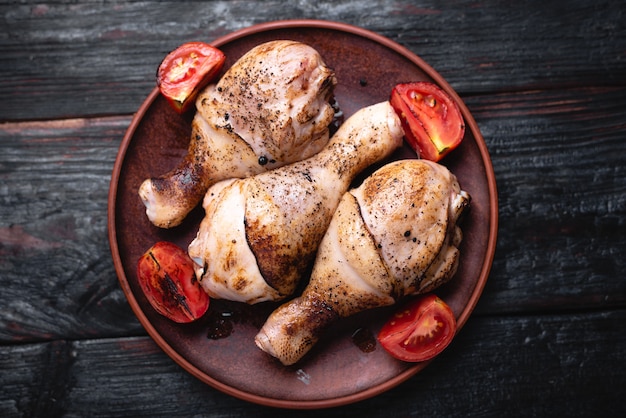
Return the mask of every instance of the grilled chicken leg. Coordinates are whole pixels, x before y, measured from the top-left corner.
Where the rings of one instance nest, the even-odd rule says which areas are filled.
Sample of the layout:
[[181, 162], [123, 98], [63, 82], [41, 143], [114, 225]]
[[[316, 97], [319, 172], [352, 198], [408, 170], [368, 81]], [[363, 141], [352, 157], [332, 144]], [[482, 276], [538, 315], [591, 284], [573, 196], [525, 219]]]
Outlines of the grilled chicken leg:
[[307, 353], [327, 326], [336, 320], [369, 309], [391, 305], [404, 296], [428, 292], [447, 281], [456, 273], [459, 257], [459, 245], [463, 236], [456, 221], [469, 203], [470, 197], [465, 191], [461, 191], [456, 178], [444, 166], [425, 160], [404, 160], [385, 165], [365, 180], [359, 187], [344, 194], [318, 250], [310, 281], [301, 296], [284, 304], [272, 313], [256, 337], [255, 342], [260, 348], [287, 365], [295, 363]]
[[398, 118], [388, 101], [383, 102], [360, 110], [346, 120], [323, 150], [311, 158], [245, 179], [233, 179], [219, 182], [208, 190], [203, 203], [205, 215], [197, 235], [189, 247], [189, 254], [197, 264], [196, 277], [210, 296], [249, 303], [280, 300], [292, 294], [305, 270], [310, 267], [314, 255], [341, 197], [357, 174], [370, 165], [386, 157], [402, 144], [403, 132]]
[[233, 65], [218, 82], [205, 88], [196, 100], [197, 111], [192, 122], [192, 130], [188, 153], [179, 166], [162, 176], [145, 180], [138, 191], [146, 209], [147, 216], [155, 226], [168, 228], [178, 225], [201, 200], [210, 185], [227, 178], [243, 178], [307, 158], [315, 154], [326, 145], [329, 139], [329, 126], [333, 120], [334, 111], [331, 102], [336, 79], [333, 71], [326, 66], [318, 53], [309, 46], [295, 41], [272, 41], [253, 48]]

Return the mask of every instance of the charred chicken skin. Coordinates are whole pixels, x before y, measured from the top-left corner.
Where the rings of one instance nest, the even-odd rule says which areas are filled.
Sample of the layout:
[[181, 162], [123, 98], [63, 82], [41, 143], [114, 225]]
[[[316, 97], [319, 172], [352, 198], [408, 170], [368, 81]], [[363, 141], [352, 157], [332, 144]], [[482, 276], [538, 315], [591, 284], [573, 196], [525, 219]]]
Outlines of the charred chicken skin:
[[189, 246], [188, 253], [197, 264], [196, 276], [210, 297], [233, 300], [252, 304], [260, 302], [281, 300], [293, 293], [301, 278], [312, 263], [315, 253], [342, 196], [348, 189], [355, 176], [370, 165], [387, 157], [402, 144], [403, 134], [399, 119], [387, 101], [360, 110], [346, 120], [323, 150], [308, 159], [248, 178], [227, 180], [217, 183], [208, 190], [203, 202], [205, 214], [196, 237]]
[[462, 233], [457, 221], [470, 202], [470, 196], [461, 189], [455, 177], [444, 166], [425, 160], [402, 160], [385, 165], [365, 180], [359, 187], [344, 194], [319, 247], [310, 280], [302, 295], [284, 304], [272, 313], [256, 337], [255, 342], [260, 348], [289, 366], [300, 360], [318, 340], [324, 329], [339, 318], [349, 316], [365, 310], [394, 304], [405, 296], [428, 292], [451, 279], [457, 270]]
[[312, 47], [295, 41], [279, 40], [262, 44], [252, 49], [236, 62], [217, 83], [207, 86], [198, 96], [187, 155], [176, 168], [161, 176], [145, 180], [140, 187], [139, 194], [146, 208], [146, 213], [151, 222], [158, 227], [167, 228], [179, 225], [187, 215], [202, 199], [209, 187], [219, 181], [230, 178], [243, 178], [308, 158], [323, 148], [329, 140], [329, 130], [335, 111], [331, 103], [336, 80], [334, 72], [326, 66], [321, 57]]

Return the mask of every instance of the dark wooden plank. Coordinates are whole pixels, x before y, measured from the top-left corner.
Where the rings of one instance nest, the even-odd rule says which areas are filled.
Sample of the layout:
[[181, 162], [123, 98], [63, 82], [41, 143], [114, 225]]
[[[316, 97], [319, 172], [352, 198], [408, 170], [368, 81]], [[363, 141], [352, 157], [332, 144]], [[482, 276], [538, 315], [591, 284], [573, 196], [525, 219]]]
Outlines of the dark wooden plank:
[[159, 62], [167, 52], [184, 42], [192, 40], [211, 41], [225, 34], [255, 24], [279, 19], [312, 18], [339, 21], [363, 27], [391, 38], [418, 54], [437, 70], [462, 94], [495, 91], [561, 87], [575, 85], [624, 85], [626, 78], [626, 32], [623, 6], [617, 1], [606, 0], [598, 2], [548, 0], [540, 3], [529, 1], [510, 2], [497, 0], [475, 3], [459, 0], [442, 4], [435, 2], [393, 2], [382, 0], [357, 3], [349, 0], [310, 3], [274, 1], [262, 2], [163, 2], [76, 4], [73, 0], [42, 4], [31, 1], [18, 4], [7, 2], [0, 3], [0, 26], [6, 35], [0, 37], [0, 96], [0, 120], [26, 120], [134, 112], [154, 86], [154, 75]]
[[[487, 317], [474, 317], [445, 352], [422, 372], [390, 391], [353, 405], [325, 410], [324, 415], [329, 417], [356, 416], [386, 417], [391, 416], [621, 416], [626, 410], [622, 390], [626, 382], [623, 366], [626, 361], [626, 335], [623, 331], [626, 310], [570, 315]], [[32, 344], [0, 347], [0, 362], [3, 372], [0, 376], [0, 416], [45, 416], [44, 412], [67, 416], [202, 416], [221, 417], [254, 416], [319, 417], [319, 411], [286, 411], [253, 405], [221, 393], [205, 385], [184, 371], [170, 359], [147, 337], [136, 337]]]
[[[624, 220], [626, 216], [626, 144], [624, 140], [626, 88], [604, 88], [473, 96], [468, 98], [468, 105], [477, 119], [491, 152], [499, 189], [500, 225], [497, 250], [492, 273], [478, 307], [481, 314], [580, 309], [600, 309], [626, 306], [625, 260], [626, 240]], [[26, 122], [0, 125], [0, 283], [4, 302], [0, 315], [0, 341], [26, 341], [113, 335], [136, 335], [143, 332], [129, 308], [117, 282], [109, 251], [106, 229], [106, 216], [108, 184], [119, 144], [130, 119], [125, 117], [79, 119], [54, 122]]]
[[119, 145], [130, 118], [79, 119], [54, 122], [37, 122], [0, 125], [0, 283], [2, 287], [2, 312], [0, 316], [0, 341], [46, 340], [65, 336], [69, 338], [137, 333], [143, 331], [134, 317], [120, 288], [114, 271], [107, 238], [107, 197], [111, 172]]
[[625, 416], [626, 350], [626, 283], [624, 279], [626, 244], [626, 133], [626, 8], [618, 1], [527, 1], [445, 2], [337, 1], [309, 2], [257, 1], [86, 3], [61, 0], [52, 2], [0, 2], [0, 220], [0, 416], [319, 416], [320, 412], [279, 410], [253, 405], [218, 392], [192, 377], [161, 352], [136, 320], [118, 284], [109, 253], [106, 230], [106, 199], [113, 161], [130, 117], [154, 86], [154, 69], [167, 51], [188, 40], [210, 40], [252, 24], [284, 18], [314, 18], [335, 20], [361, 26], [389, 37], [423, 57], [459, 91], [480, 125], [493, 158], [500, 195], [500, 230], [494, 266], [478, 308], [452, 345], [426, 370], [395, 389], [355, 405], [323, 411], [330, 416]]
[[541, 311], [589, 307], [623, 306], [626, 301], [626, 284], [624, 280], [626, 244], [626, 112], [626, 89], [591, 88], [471, 97], [467, 101], [475, 116], [490, 150], [498, 185], [500, 221], [497, 250], [492, 272], [480, 307], [492, 312], [534, 310]]

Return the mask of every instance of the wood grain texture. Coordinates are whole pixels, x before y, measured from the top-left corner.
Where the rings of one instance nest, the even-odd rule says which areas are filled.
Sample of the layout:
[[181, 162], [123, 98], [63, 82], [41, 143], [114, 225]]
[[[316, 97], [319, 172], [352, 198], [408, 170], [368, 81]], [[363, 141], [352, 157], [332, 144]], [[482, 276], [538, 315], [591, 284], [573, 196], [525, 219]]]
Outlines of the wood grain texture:
[[[326, 417], [342, 417], [359, 411], [373, 417], [426, 415], [431, 416], [545, 416], [557, 411], [565, 416], [617, 416], [624, 410], [622, 394], [614, 387], [624, 381], [621, 369], [605, 365], [619, 363], [626, 354], [626, 336], [622, 331], [626, 310], [566, 315], [473, 318], [447, 350], [421, 373], [392, 390], [354, 405], [328, 409], [323, 412]], [[214, 417], [265, 416], [319, 417], [320, 411], [291, 411], [255, 406], [217, 391], [185, 373], [147, 337], [56, 342], [0, 347], [4, 373], [0, 378], [0, 416], [43, 415], [46, 411], [58, 416], [208, 416]]]
[[167, 51], [188, 40], [211, 40], [253, 24], [279, 19], [320, 18], [361, 26], [395, 40], [428, 61], [458, 91], [478, 123], [490, 152], [498, 184], [500, 217], [497, 250], [491, 274], [474, 314], [450, 347], [427, 369], [391, 391], [353, 405], [322, 411], [329, 416], [624, 416], [626, 407], [622, 392], [626, 384], [626, 279], [626, 171], [626, 8], [619, 1], [495, 1], [341, 1], [65, 2], [0, 2], [0, 223], [0, 417], [81, 416], [320, 416], [320, 411], [284, 411], [250, 404], [213, 390], [184, 371], [159, 349], [136, 320], [118, 283], [109, 250], [106, 219], [108, 187], [118, 147], [134, 113], [153, 88], [156, 67]]
[[626, 142], [623, 137], [626, 124], [626, 88], [580, 88], [470, 97], [466, 101], [476, 118], [490, 150], [498, 186], [500, 219], [497, 252], [505, 257], [496, 257], [486, 292], [494, 292], [493, 297], [485, 298], [481, 306], [489, 311], [543, 311], [591, 307], [624, 306], [626, 299], [626, 282], [618, 279], [626, 269], [622, 255], [626, 249]]
[[238, 29], [266, 21], [300, 18], [334, 20], [364, 27], [394, 40], [420, 56], [441, 73], [460, 94], [579, 85], [624, 85], [626, 81], [626, 36], [624, 12], [618, 1], [576, 2], [544, 1], [539, 10], [535, 1], [510, 2], [494, 0], [479, 3], [457, 0], [443, 4], [435, 1], [369, 1], [343, 0], [314, 2], [252, 1], [93, 3], [58, 2], [50, 3], [0, 4], [0, 25], [7, 35], [1, 37], [0, 94], [5, 98], [0, 103], [0, 120], [30, 120], [36, 118], [78, 117], [116, 113], [127, 114], [134, 112], [154, 86], [155, 69], [167, 52], [184, 42], [194, 40], [210, 41]]
[[0, 317], [0, 340], [13, 342], [96, 336], [136, 333], [141, 329], [133, 316], [117, 281], [110, 254], [107, 235], [107, 196], [110, 178], [118, 147], [129, 122], [128, 117], [96, 119], [79, 119], [44, 122], [13, 123], [0, 125], [0, 200], [0, 275], [3, 289], [0, 298], [3, 308]]
[[[626, 248], [625, 220], [626, 216], [626, 143], [623, 139], [623, 130], [626, 125], [626, 88], [592, 88], [514, 93], [468, 97], [467, 104], [477, 120], [490, 149], [499, 191], [500, 222], [497, 251], [507, 257], [496, 257], [478, 312], [486, 314], [612, 307], [626, 305], [626, 282], [617, 279], [626, 269], [623, 253]], [[120, 141], [129, 122], [126, 116], [58, 121], [10, 123], [0, 126], [0, 164], [4, 185], [0, 187], [0, 234], [3, 244], [2, 253], [12, 261], [0, 264], [0, 270], [5, 284], [2, 297], [10, 308], [0, 313], [0, 338], [6, 341], [29, 341], [52, 338], [83, 338], [95, 335], [133, 335], [140, 331], [119, 288], [109, 252], [106, 230], [106, 206], [108, 183]], [[47, 267], [32, 269], [44, 259]], [[25, 286], [30, 298], [24, 300]]]

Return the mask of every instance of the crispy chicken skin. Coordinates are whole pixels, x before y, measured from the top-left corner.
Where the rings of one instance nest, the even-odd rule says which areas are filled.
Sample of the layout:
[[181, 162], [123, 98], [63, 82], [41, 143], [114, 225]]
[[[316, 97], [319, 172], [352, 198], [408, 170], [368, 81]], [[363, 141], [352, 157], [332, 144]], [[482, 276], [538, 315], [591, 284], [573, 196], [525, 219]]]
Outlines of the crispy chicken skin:
[[230, 178], [243, 178], [308, 158], [324, 147], [329, 139], [329, 128], [335, 112], [331, 103], [334, 88], [337, 82], [333, 71], [325, 65], [320, 55], [312, 47], [295, 41], [279, 40], [262, 44], [252, 49], [237, 61], [216, 84], [209, 85], [200, 93], [196, 101], [197, 111], [192, 122], [192, 131], [187, 154], [178, 166], [164, 175], [145, 180], [139, 188], [139, 194], [146, 208], [146, 213], [151, 222], [158, 227], [167, 228], [179, 225], [186, 216], [202, 199], [208, 188], [216, 182]]
[[196, 277], [210, 296], [249, 303], [281, 300], [293, 293], [301, 278], [312, 263], [316, 251], [342, 195], [346, 192], [355, 176], [370, 165], [387, 157], [402, 144], [403, 133], [399, 119], [387, 101], [360, 110], [345, 121], [325, 148], [311, 158], [245, 179], [235, 179], [219, 182], [208, 190], [203, 203], [205, 214], [196, 237], [189, 246], [189, 254], [197, 264]]
[[461, 189], [454, 175], [443, 166], [426, 160], [402, 160], [385, 165], [365, 180], [359, 187], [344, 194], [332, 219], [319, 248], [310, 280], [302, 295], [284, 304], [272, 313], [256, 337], [255, 342], [260, 348], [287, 365], [295, 364], [311, 349], [325, 328], [339, 318], [349, 316], [368, 309], [391, 305], [406, 296], [428, 292], [451, 279], [457, 271], [462, 233], [457, 221], [470, 202], [470, 196]]

